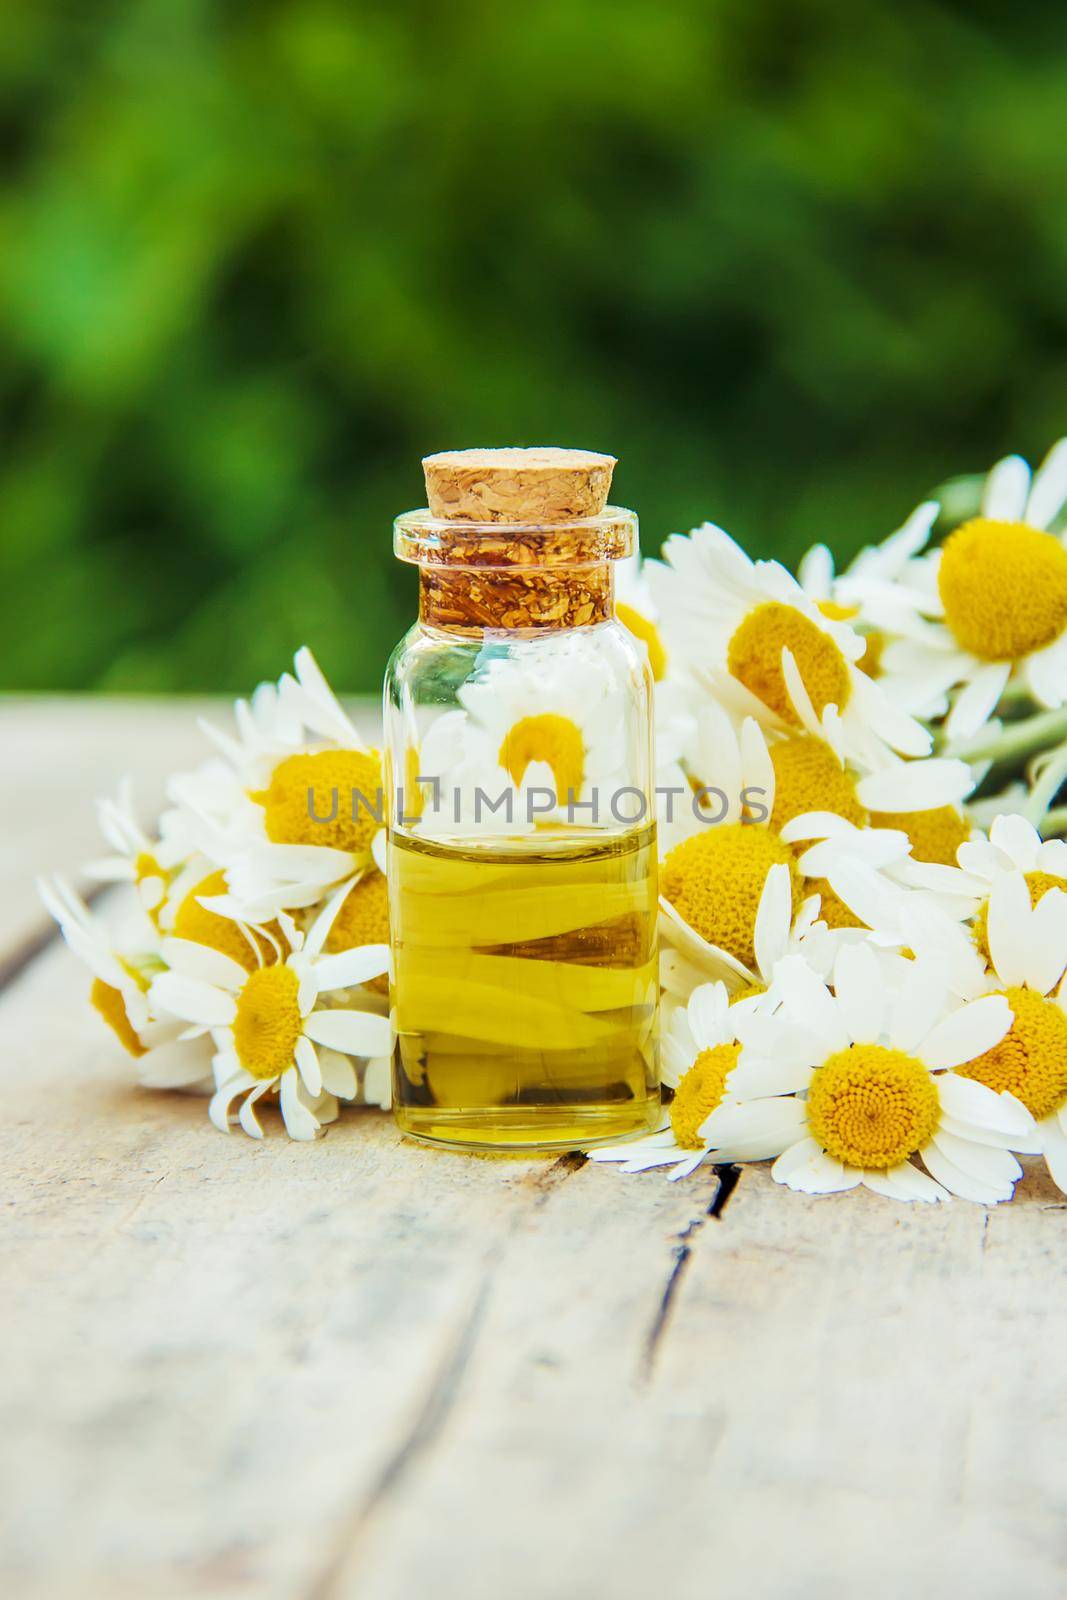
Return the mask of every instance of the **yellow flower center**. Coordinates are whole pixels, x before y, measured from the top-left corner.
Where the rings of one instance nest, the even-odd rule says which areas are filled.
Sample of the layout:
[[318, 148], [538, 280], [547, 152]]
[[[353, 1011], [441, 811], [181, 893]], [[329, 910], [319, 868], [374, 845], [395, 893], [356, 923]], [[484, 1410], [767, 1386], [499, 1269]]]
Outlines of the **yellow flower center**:
[[899, 1164], [926, 1144], [936, 1129], [941, 1113], [934, 1079], [920, 1061], [904, 1052], [870, 1044], [854, 1044], [828, 1058], [815, 1073], [806, 1103], [807, 1120], [812, 1135], [828, 1154], [848, 1166], [883, 1171]]
[[252, 797], [264, 805], [267, 836], [276, 843], [326, 846], [358, 854], [366, 852], [381, 822], [374, 813], [381, 811], [382, 771], [377, 751], [329, 750], [291, 755], [275, 766], [268, 789]]
[[665, 677], [667, 662], [666, 652], [658, 630], [653, 622], [635, 609], [623, 602], [617, 602], [616, 613], [619, 620], [635, 637], [646, 645], [648, 652], [649, 665], [655, 680], [660, 681]]
[[1009, 987], [1004, 991], [1014, 1017], [1010, 1030], [1000, 1042], [986, 1053], [957, 1069], [960, 1075], [980, 1082], [996, 1092], [1010, 1091], [1039, 1120], [1049, 1116], [1067, 1101], [1067, 1019], [1059, 1005], [1034, 991], [1021, 987]]
[[667, 856], [662, 866], [662, 892], [683, 919], [706, 941], [726, 951], [749, 967], [755, 966], [754, 933], [756, 915], [768, 872], [774, 864], [785, 864], [791, 877], [794, 912], [800, 900], [800, 880], [792, 850], [769, 828], [739, 823], [708, 827], [675, 847]]
[[111, 1028], [127, 1051], [136, 1058], [144, 1055], [147, 1051], [130, 1023], [121, 991], [95, 977], [90, 990], [90, 1000], [92, 1005]]
[[[212, 897], [226, 894], [228, 890], [225, 872], [220, 870], [208, 875], [193, 887], [181, 902], [175, 917], [173, 932], [176, 937], [210, 947], [231, 958], [251, 973], [259, 964], [253, 947], [234, 921], [204, 908], [198, 902], [200, 897]], [[270, 940], [250, 929], [264, 964], [273, 964], [278, 958], [277, 950]], [[288, 953], [289, 946], [277, 922], [268, 924], [268, 930], [284, 953]]]
[[957, 862], [957, 849], [970, 837], [970, 827], [962, 815], [951, 805], [908, 813], [872, 813], [870, 820], [872, 827], [901, 830], [911, 839], [913, 859], [922, 862], [955, 866]]
[[[1041, 871], [1033, 871], [1025, 874], [1025, 880], [1029, 889], [1031, 910], [1037, 905], [1047, 891], [1054, 888], [1067, 892], [1067, 880]], [[988, 902], [984, 902], [979, 908], [974, 920], [974, 936], [976, 945], [987, 962], [992, 960], [988, 942]]]
[[864, 826], [868, 816], [856, 797], [853, 779], [841, 766], [827, 745], [812, 736], [804, 735], [783, 740], [772, 746], [770, 752], [775, 778], [775, 792], [771, 823], [772, 828], [779, 831], [790, 819], [813, 811], [829, 811], [841, 816], [858, 826]]
[[720, 1103], [724, 1095], [727, 1077], [737, 1063], [740, 1051], [740, 1044], [730, 1043], [703, 1050], [681, 1080], [670, 1108], [671, 1127], [677, 1144], [683, 1149], [701, 1149], [703, 1144], [698, 1131], [703, 1122]]
[[257, 1079], [275, 1079], [294, 1064], [296, 1045], [301, 1033], [302, 1021], [298, 1004], [298, 979], [291, 968], [280, 964], [255, 970], [246, 981], [237, 999], [237, 1012], [233, 1027], [235, 1049], [242, 1066]]
[[842, 709], [847, 704], [850, 688], [848, 665], [832, 638], [799, 610], [777, 601], [759, 604], [747, 614], [731, 638], [728, 649], [728, 669], [733, 676], [793, 727], [802, 725], [788, 695], [781, 663], [783, 647], [790, 650], [817, 715], [830, 703]]
[[994, 521], [980, 516], [965, 523], [950, 536], [943, 547], [938, 582], [947, 625], [960, 645], [973, 655], [988, 661], [1014, 661], [1055, 641], [1067, 625], [1067, 552], [1055, 536], [1024, 523]]
[[[325, 947], [330, 954], [369, 944], [388, 943], [389, 934], [387, 881], [382, 873], [375, 871], [363, 878], [350, 890], [327, 936]], [[365, 986], [383, 994], [388, 992], [388, 977], [384, 974], [369, 981]]]
[[507, 771], [516, 785], [521, 784], [530, 764], [536, 762], [549, 766], [552, 772], [557, 799], [563, 803], [572, 789], [577, 797], [581, 789], [584, 771], [585, 749], [581, 731], [571, 719], [554, 713], [544, 713], [520, 719], [510, 728], [501, 745], [498, 757], [499, 764]]

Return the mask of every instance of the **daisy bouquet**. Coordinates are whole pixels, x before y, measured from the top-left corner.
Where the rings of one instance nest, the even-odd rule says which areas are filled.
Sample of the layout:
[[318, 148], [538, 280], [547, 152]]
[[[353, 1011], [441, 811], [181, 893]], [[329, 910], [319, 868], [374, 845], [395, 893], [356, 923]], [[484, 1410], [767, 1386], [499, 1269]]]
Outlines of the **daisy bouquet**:
[[[661, 898], [664, 1127], [638, 1143], [595, 1149], [593, 1159], [680, 1179], [704, 1162], [766, 1161], [785, 1188], [819, 1193], [861, 1186], [900, 1201], [1009, 1200], [1028, 1153], [1067, 1191], [1067, 844], [1067, 807], [1058, 803], [1067, 775], [1067, 549], [1059, 532], [1067, 496], [1067, 440], [1034, 473], [1016, 456], [952, 494], [953, 517], [932, 499], [840, 573], [823, 545], [805, 555], [795, 577], [776, 561], [754, 560], [712, 524], [667, 540], [660, 560], [626, 565], [618, 584], [618, 616], [646, 649], [656, 688]], [[260, 1110], [276, 1101], [291, 1137], [314, 1138], [347, 1101], [387, 1105], [393, 1037], [388, 1008], [388, 917], [380, 810], [330, 805], [336, 793], [381, 794], [381, 757], [364, 743], [306, 649], [289, 672], [237, 705], [233, 730], [205, 729], [216, 751], [198, 770], [171, 778], [167, 808], [150, 836], [141, 831], [128, 789], [99, 807], [110, 854], [89, 869], [100, 883], [123, 883], [99, 915], [62, 880], [42, 885], [48, 907], [93, 975], [91, 1001], [133, 1057], [145, 1085], [205, 1091], [214, 1124], [261, 1137]], [[596, 717], [568, 671], [517, 684], [504, 666], [489, 661], [440, 735], [473, 784], [493, 762], [527, 771], [532, 694], [558, 790], [614, 770], [610, 718]]]

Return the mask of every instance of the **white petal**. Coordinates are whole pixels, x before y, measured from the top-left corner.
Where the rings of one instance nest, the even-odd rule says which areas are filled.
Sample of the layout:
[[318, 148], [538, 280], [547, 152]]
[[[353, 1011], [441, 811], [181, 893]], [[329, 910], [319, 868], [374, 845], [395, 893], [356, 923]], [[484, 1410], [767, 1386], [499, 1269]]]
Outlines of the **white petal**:
[[788, 1149], [803, 1135], [806, 1125], [803, 1103], [789, 1096], [745, 1103], [724, 1102], [712, 1112], [699, 1129], [699, 1136], [713, 1149], [729, 1158], [737, 1158], [735, 1152], [743, 1146], [746, 1159], [766, 1159], [779, 1156]]
[[1026, 969], [1027, 981], [1030, 987], [1042, 994], [1047, 994], [1060, 979], [1067, 964], [1067, 895], [1061, 889], [1048, 889], [1030, 913]]
[[879, 1188], [874, 1175], [867, 1170], [864, 1175], [864, 1184], [875, 1190], [906, 1201], [921, 1201], [927, 1203], [950, 1200], [950, 1196], [944, 1188], [909, 1162], [905, 1162], [879, 1175], [885, 1187]]
[[363, 1070], [362, 1094], [365, 1103], [386, 1110], [390, 1108], [392, 1097], [392, 1060], [390, 1056], [368, 1059]]
[[932, 1069], [953, 1068], [973, 1060], [998, 1044], [1011, 1027], [1014, 1018], [1009, 1003], [1003, 995], [989, 995], [964, 1005], [940, 1021], [921, 1042], [917, 1049], [918, 1057]]
[[213, 1124], [222, 1132], [229, 1132], [229, 1109], [233, 1100], [247, 1088], [256, 1086], [258, 1081], [250, 1074], [242, 1070], [234, 1077], [222, 1084], [211, 1100], [209, 1106], [209, 1117]]
[[850, 674], [851, 691], [848, 715], [868, 727], [896, 752], [908, 757], [926, 757], [932, 746], [932, 735], [921, 723], [894, 704], [879, 685], [864, 673], [853, 670]]
[[987, 477], [982, 500], [982, 512], [985, 517], [999, 521], [1022, 521], [1026, 514], [1028, 496], [1030, 492], [1031, 476], [1029, 466], [1023, 458], [1012, 454], [998, 462], [990, 471]]
[[1013, 1095], [998, 1093], [978, 1081], [950, 1072], [936, 1079], [939, 1095], [943, 1108], [957, 1120], [999, 1133], [1004, 1144], [1009, 1144], [1012, 1136], [1028, 1134], [1034, 1125], [1032, 1115]]
[[741, 774], [744, 790], [753, 792], [753, 798], [760, 798], [769, 810], [773, 807], [775, 780], [773, 764], [762, 728], [754, 718], [746, 718], [742, 724], [740, 737]]
[[316, 1138], [320, 1130], [318, 1118], [310, 1111], [300, 1094], [298, 1074], [294, 1068], [283, 1073], [280, 1082], [280, 1096], [283, 1118], [289, 1136], [296, 1140], [307, 1141]]
[[316, 1096], [321, 1093], [323, 1085], [318, 1056], [313, 1044], [307, 1037], [301, 1036], [297, 1041], [295, 1049], [295, 1061], [309, 1093]]
[[817, 600], [825, 600], [830, 598], [834, 579], [834, 565], [833, 556], [825, 544], [817, 544], [809, 549], [802, 558], [798, 566], [798, 580], [807, 594]]
[[1045, 530], [1054, 521], [1067, 499], [1067, 439], [1060, 439], [1051, 449], [1040, 467], [1034, 475], [1025, 512], [1025, 520], [1033, 526]]
[[261, 1083], [247, 1096], [241, 1106], [239, 1114], [239, 1121], [242, 1128], [248, 1136], [258, 1139], [263, 1139], [263, 1130], [256, 1114], [256, 1103], [267, 1093], [271, 1086], [269, 1083]]
[[761, 895], [754, 927], [754, 947], [757, 967], [764, 982], [768, 983], [777, 962], [787, 954], [792, 914], [792, 888], [788, 868], [782, 863], [777, 863], [769, 869]]
[[316, 963], [315, 972], [320, 992], [362, 984], [387, 972], [389, 968], [389, 946], [385, 944], [369, 944], [360, 946], [323, 958]]
[[343, 883], [330, 896], [308, 931], [304, 947], [309, 957], [314, 958], [320, 954], [335, 919], [357, 880], [354, 876]]
[[323, 1087], [332, 1094], [346, 1100], [352, 1100], [357, 1092], [358, 1082], [355, 1068], [348, 1057], [323, 1046], [318, 1052], [319, 1063]]
[[685, 1013], [689, 1029], [698, 1051], [724, 1043], [729, 1007], [729, 998], [725, 987], [721, 982], [701, 984], [691, 995]]
[[233, 992], [239, 991], [247, 981], [248, 973], [238, 962], [211, 947], [181, 938], [165, 938], [160, 945], [160, 954], [169, 967], [204, 983]]
[[981, 666], [955, 700], [945, 726], [945, 734], [949, 740], [965, 740], [977, 734], [996, 709], [1011, 672], [1011, 662], [997, 663]]
[[991, 844], [1007, 858], [1009, 864], [1024, 872], [1032, 871], [1037, 867], [1042, 845], [1040, 834], [1030, 821], [1020, 814], [1006, 811], [997, 816], [993, 821], [989, 831]]
[[845, 945], [839, 952], [834, 967], [834, 990], [842, 1020], [855, 1043], [873, 1043], [878, 1041], [883, 1030], [884, 1008], [884, 985], [878, 960], [872, 947], [867, 942]]
[[996, 1204], [1011, 1198], [1012, 1187], [995, 1184], [974, 1178], [959, 1167], [932, 1141], [919, 1153], [933, 1178], [952, 1194], [980, 1204]]
[[180, 1019], [207, 1027], [224, 1027], [231, 1024], [236, 1014], [236, 1005], [232, 995], [205, 982], [176, 972], [165, 972], [154, 979], [148, 994], [153, 1011], [162, 1010]]
[[999, 1188], [1011, 1187], [1023, 1173], [1017, 1158], [1008, 1150], [970, 1141], [939, 1128], [932, 1140], [938, 1149], [961, 1170], [977, 1181], [991, 1184]]
[[861, 804], [871, 811], [896, 813], [938, 808], [948, 805], [954, 805], [970, 793], [974, 786], [974, 777], [968, 764], [961, 760], [946, 758], [928, 758], [911, 762], [901, 762], [860, 779], [856, 785], [856, 794]]
[[1005, 985], [1021, 985], [1026, 983], [1027, 950], [1030, 925], [1030, 894], [1025, 878], [1018, 872], [1004, 873], [994, 884], [990, 894], [987, 924], [988, 945], [995, 970]]
[[830, 1050], [844, 1049], [849, 1042], [842, 1017], [826, 986], [798, 954], [787, 957], [779, 963], [775, 973], [775, 985], [787, 1009], [797, 1021], [816, 1032], [826, 1043]]
[[304, 1022], [304, 1032], [315, 1041], [346, 1053], [359, 1056], [377, 1056], [385, 1054], [390, 1050], [392, 1041], [389, 1019], [367, 1012], [344, 1010], [325, 1010], [312, 1013]]

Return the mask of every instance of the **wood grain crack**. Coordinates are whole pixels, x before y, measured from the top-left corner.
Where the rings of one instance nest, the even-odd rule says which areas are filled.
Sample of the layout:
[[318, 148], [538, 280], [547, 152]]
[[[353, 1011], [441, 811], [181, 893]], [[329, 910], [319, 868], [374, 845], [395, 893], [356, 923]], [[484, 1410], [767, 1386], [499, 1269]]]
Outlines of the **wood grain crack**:
[[306, 1600], [332, 1600], [346, 1584], [360, 1540], [378, 1511], [396, 1495], [416, 1466], [440, 1438], [455, 1407], [483, 1327], [496, 1275], [510, 1240], [527, 1216], [545, 1205], [555, 1190], [585, 1166], [588, 1159], [582, 1152], [566, 1152], [528, 1182], [533, 1204], [519, 1209], [487, 1257], [479, 1283], [466, 1314], [462, 1318], [410, 1424], [344, 1526], [328, 1564], [306, 1591]]
[[729, 1200], [740, 1179], [740, 1169], [735, 1166], [715, 1167], [716, 1189], [708, 1205], [677, 1235], [673, 1251], [673, 1262], [645, 1343], [641, 1372], [646, 1383], [651, 1379], [661, 1344], [670, 1324], [677, 1295], [692, 1257], [692, 1242], [710, 1220], [721, 1220]]

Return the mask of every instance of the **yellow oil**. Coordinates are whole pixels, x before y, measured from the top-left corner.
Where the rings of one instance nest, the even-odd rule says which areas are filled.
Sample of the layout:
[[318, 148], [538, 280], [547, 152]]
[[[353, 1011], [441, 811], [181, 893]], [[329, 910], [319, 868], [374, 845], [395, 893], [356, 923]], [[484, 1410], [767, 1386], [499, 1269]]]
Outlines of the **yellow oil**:
[[643, 1133], [659, 1120], [657, 1044], [656, 848], [654, 827], [605, 838], [565, 828], [465, 849], [395, 834], [390, 841], [390, 910], [398, 1048], [394, 1074], [394, 1108], [401, 1130], [424, 1140], [481, 1149], [556, 1149]]

